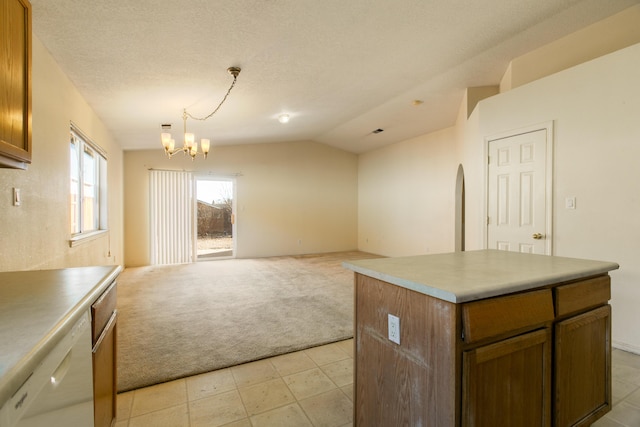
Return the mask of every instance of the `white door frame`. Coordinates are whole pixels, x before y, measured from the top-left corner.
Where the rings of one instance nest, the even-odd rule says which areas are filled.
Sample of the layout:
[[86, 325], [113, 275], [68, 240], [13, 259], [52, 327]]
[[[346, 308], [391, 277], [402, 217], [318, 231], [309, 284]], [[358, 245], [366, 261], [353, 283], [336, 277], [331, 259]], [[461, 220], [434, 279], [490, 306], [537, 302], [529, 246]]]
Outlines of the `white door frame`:
[[545, 129], [547, 146], [546, 153], [546, 165], [545, 188], [546, 198], [545, 202], [546, 216], [545, 245], [545, 250], [547, 255], [553, 254], [553, 184], [553, 175], [554, 166], [553, 162], [554, 154], [554, 121], [550, 121], [492, 135], [484, 138], [484, 205], [483, 248], [488, 249], [488, 212], [489, 208], [488, 204], [489, 194], [489, 145], [491, 141], [519, 135]]

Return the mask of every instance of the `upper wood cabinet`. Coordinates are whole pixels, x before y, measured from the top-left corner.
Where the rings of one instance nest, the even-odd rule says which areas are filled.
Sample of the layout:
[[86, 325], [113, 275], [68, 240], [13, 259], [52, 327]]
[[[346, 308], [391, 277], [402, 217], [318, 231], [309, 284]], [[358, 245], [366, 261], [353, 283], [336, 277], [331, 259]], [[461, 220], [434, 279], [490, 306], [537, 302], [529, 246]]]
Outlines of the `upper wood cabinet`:
[[31, 14], [31, 6], [28, 0], [0, 0], [0, 154], [0, 167], [4, 167], [26, 169], [27, 164], [31, 163]]

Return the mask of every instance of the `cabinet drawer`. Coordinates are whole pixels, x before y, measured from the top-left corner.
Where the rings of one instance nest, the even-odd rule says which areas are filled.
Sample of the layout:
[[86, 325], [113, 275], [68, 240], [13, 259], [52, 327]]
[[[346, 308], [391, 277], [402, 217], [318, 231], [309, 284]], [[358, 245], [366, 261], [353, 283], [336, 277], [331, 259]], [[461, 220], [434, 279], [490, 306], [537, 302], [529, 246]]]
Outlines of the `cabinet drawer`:
[[605, 275], [566, 285], [560, 286], [554, 289], [556, 305], [556, 315], [561, 316], [578, 312], [585, 309], [594, 307], [605, 304], [611, 299], [610, 282], [610, 276]]
[[117, 295], [116, 292], [116, 283], [115, 280], [93, 304], [91, 307], [92, 323], [92, 345], [95, 345], [98, 338], [110, 319], [113, 312], [116, 308]]
[[546, 322], [551, 322], [554, 318], [552, 294], [550, 289], [545, 289], [525, 293], [487, 299], [464, 304], [462, 308], [462, 317], [464, 338], [464, 342], [472, 342], [518, 330], [540, 325]]

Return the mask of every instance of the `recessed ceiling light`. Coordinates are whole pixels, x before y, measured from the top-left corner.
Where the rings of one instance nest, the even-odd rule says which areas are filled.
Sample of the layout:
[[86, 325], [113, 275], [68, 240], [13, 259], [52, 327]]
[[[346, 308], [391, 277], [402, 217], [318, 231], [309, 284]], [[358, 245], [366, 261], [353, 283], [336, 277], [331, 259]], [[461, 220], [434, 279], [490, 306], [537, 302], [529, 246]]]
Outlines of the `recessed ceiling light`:
[[290, 119], [290, 118], [289, 114], [282, 114], [278, 116], [278, 119], [280, 123], [288, 123]]
[[418, 106], [424, 103], [424, 101], [416, 99], [417, 100], [413, 100], [412, 103], [413, 106]]

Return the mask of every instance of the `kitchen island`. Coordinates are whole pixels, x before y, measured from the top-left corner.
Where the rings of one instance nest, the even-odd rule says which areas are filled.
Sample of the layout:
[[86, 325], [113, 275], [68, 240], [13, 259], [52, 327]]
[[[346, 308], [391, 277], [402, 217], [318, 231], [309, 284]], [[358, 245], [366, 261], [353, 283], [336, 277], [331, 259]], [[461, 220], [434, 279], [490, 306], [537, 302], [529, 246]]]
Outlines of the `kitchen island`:
[[611, 339], [610, 278], [607, 272], [619, 268], [617, 263], [489, 250], [456, 253], [353, 261], [342, 264], [355, 272], [355, 351], [354, 422], [355, 426], [562, 426], [589, 425], [611, 409]]
[[[121, 270], [121, 266], [94, 266], [51, 270], [0, 272], [0, 426], [13, 425], [20, 411], [25, 411], [42, 388], [42, 384], [34, 384], [35, 372], [44, 365], [52, 353], [57, 352], [62, 342], [81, 328], [91, 328], [86, 342], [89, 368], [92, 364], [91, 355], [93, 350], [93, 381], [94, 393], [103, 380], [100, 375], [102, 370], [108, 370], [110, 377], [106, 379], [114, 385], [115, 368], [102, 363], [96, 371], [96, 356], [115, 360], [115, 280]], [[66, 356], [62, 353], [60, 366], [66, 368]], [[98, 345], [109, 342], [109, 347]], [[110, 320], [110, 328], [105, 326]], [[89, 370], [89, 379], [92, 374]]]

